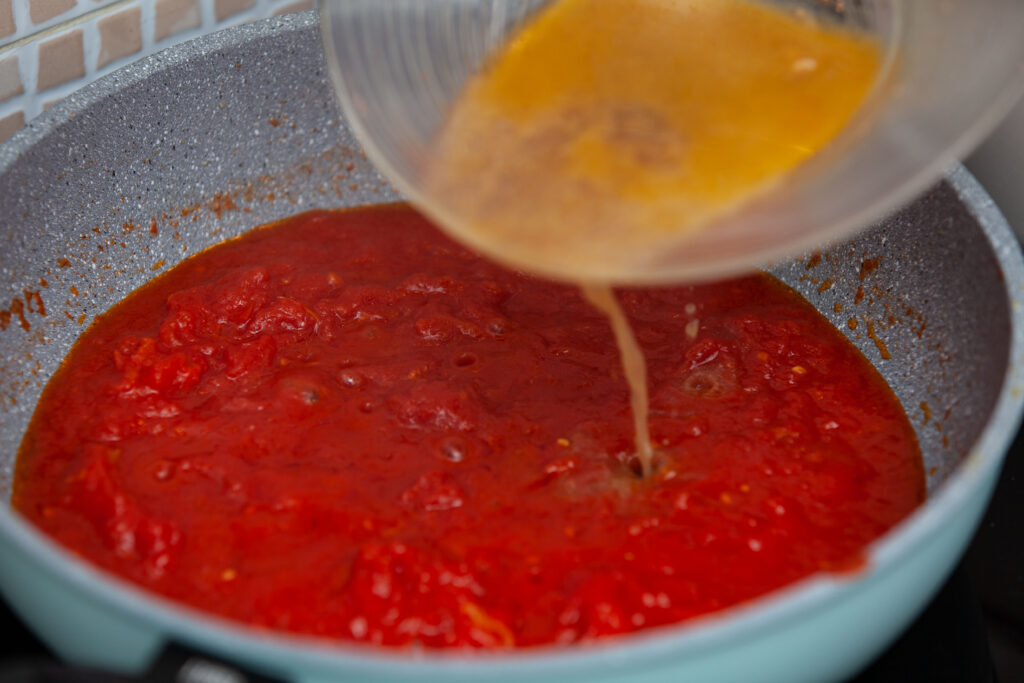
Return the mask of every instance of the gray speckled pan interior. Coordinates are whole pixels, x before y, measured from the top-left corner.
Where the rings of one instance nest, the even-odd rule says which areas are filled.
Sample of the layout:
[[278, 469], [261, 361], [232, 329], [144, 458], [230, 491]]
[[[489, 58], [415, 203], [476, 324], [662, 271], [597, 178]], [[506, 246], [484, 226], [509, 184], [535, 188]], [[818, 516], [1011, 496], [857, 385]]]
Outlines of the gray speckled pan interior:
[[[370, 166], [343, 125], [327, 81], [315, 15], [311, 11], [213, 35], [124, 69], [53, 108], [0, 148], [0, 338], [0, 494], [7, 501], [16, 449], [41, 389], [83, 327], [132, 289], [196, 251], [254, 226], [310, 208], [346, 206], [394, 200], [396, 196]], [[920, 436], [932, 489], [940, 485], [977, 439], [999, 394], [1008, 365], [1010, 308], [995, 251], [982, 233], [985, 216], [999, 216], [970, 177], [960, 169], [921, 200], [849, 243], [772, 268], [772, 272], [805, 295], [857, 345], [895, 388]]]

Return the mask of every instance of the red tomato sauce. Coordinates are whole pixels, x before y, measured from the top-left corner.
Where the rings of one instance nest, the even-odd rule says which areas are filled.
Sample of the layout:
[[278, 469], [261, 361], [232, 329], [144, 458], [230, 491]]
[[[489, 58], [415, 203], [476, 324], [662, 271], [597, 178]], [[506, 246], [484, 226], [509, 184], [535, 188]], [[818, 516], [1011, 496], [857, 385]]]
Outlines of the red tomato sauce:
[[870, 364], [803, 299], [765, 275], [701, 286], [623, 291], [620, 296], [648, 358], [657, 472], [646, 480], [636, 476], [627, 390], [607, 321], [583, 302], [576, 290], [502, 270], [449, 241], [407, 206], [395, 205], [342, 212], [312, 212], [252, 232], [195, 256], [127, 298], [88, 329], [45, 391], [20, 452], [13, 504], [39, 527], [89, 561], [174, 600], [259, 626], [377, 644], [486, 648], [575, 642], [684, 620], [748, 600], [820, 570], [841, 570], [856, 562], [864, 546], [910, 513], [924, 499], [924, 476], [914, 433], [894, 395]]

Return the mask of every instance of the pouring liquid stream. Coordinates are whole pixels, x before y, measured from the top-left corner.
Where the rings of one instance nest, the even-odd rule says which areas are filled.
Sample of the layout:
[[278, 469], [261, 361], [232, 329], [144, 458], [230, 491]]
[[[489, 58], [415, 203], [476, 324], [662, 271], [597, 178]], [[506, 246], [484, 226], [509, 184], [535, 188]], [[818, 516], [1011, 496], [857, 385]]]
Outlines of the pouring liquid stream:
[[581, 292], [586, 300], [609, 319], [619, 351], [623, 372], [630, 391], [630, 402], [634, 423], [634, 441], [643, 477], [649, 477], [653, 471], [653, 450], [648, 423], [649, 399], [647, 388], [647, 369], [644, 354], [637, 341], [631, 326], [611, 287], [606, 285], [580, 284]]
[[593, 284], [643, 279], [643, 264], [693, 232], [713, 228], [714, 221], [773, 188], [788, 172], [829, 143], [859, 108], [881, 72], [882, 48], [872, 37], [758, 0], [557, 0], [528, 23], [464, 89], [437, 138], [417, 189], [449, 233], [497, 260], [544, 275], [584, 284], [583, 295], [609, 318], [619, 344], [635, 416], [637, 452], [645, 476], [651, 473], [652, 449], [647, 427], [647, 397], [644, 357], [610, 288]]

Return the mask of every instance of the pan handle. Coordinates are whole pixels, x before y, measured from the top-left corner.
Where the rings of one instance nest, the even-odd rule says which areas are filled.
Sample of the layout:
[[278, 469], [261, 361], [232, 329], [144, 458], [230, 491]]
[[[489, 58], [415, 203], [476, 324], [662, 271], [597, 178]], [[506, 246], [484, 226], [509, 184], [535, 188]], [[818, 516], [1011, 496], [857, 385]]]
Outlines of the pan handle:
[[64, 665], [49, 659], [21, 659], [11, 662], [4, 662], [3, 668], [0, 672], [0, 683], [127, 683], [134, 680], [145, 680], [127, 678], [94, 670]]
[[177, 643], [169, 643], [146, 672], [137, 676], [125, 676], [88, 668], [62, 664], [50, 659], [27, 659], [5, 662], [0, 674], [0, 683], [209, 683], [213, 681], [220, 683], [286, 683], [285, 679], [255, 673], [244, 668]]

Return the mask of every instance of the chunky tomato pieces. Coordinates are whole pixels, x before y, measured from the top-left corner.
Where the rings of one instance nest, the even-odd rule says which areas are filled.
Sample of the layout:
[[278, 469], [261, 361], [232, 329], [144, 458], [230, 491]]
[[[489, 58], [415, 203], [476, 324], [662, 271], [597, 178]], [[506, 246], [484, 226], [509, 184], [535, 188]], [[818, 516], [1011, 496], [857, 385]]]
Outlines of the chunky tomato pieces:
[[93, 563], [176, 600], [259, 626], [388, 645], [499, 647], [567, 643], [667, 624], [736, 604], [815, 572], [849, 567], [866, 544], [907, 515], [924, 497], [922, 466], [914, 434], [894, 396], [873, 368], [808, 303], [764, 275], [698, 287], [625, 291], [620, 295], [648, 357], [657, 473], [646, 480], [637, 477], [627, 391], [608, 324], [571, 289], [502, 270], [448, 241], [411, 209], [399, 205], [342, 212], [304, 214], [201, 253], [130, 296], [87, 330], [45, 392], [19, 457], [14, 505], [45, 531]]

